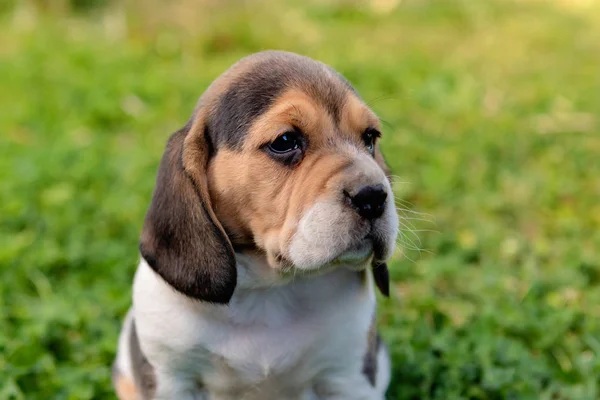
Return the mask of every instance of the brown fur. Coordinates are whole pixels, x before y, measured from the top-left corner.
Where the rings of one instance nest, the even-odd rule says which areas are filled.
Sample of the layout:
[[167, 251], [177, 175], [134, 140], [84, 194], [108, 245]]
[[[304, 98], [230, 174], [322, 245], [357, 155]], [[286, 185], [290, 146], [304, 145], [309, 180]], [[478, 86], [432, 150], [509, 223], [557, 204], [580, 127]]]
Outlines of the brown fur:
[[[375, 114], [351, 91], [346, 91], [346, 97], [340, 106], [341, 116], [339, 123], [311, 96], [300, 89], [294, 88], [282, 94], [266, 112], [254, 121], [241, 151], [235, 150], [221, 150], [215, 156], [208, 170], [211, 197], [216, 205], [215, 212], [233, 241], [238, 244], [255, 244], [267, 253], [268, 260], [273, 268], [281, 267], [284, 248], [293, 233], [293, 229], [302, 212], [324, 194], [333, 191], [342, 192], [341, 187], [358, 185], [356, 177], [344, 173], [344, 169], [352, 162], [353, 154], [351, 150], [343, 151], [346, 141], [355, 144], [359, 149], [362, 145], [361, 135], [366, 128], [380, 126]], [[294, 127], [299, 128], [309, 141], [311, 147], [298, 167], [291, 170], [271, 158], [260, 148]]]
[[[355, 151], [363, 146], [361, 137], [366, 128], [379, 128], [378, 118], [364, 103], [345, 79], [325, 65], [295, 54], [279, 52], [264, 52], [242, 60], [233, 66], [213, 83], [201, 97], [192, 120], [170, 139], [157, 179], [157, 184], [141, 238], [140, 250], [152, 268], [176, 289], [192, 297], [225, 304], [234, 291], [236, 276], [233, 248], [255, 246], [266, 253], [269, 264], [275, 269], [286, 266], [285, 247], [292, 234], [294, 224], [305, 209], [326, 193], [347, 191], [351, 193], [360, 185], [359, 178], [345, 173], [345, 169], [351, 162]], [[291, 168], [269, 157], [262, 147], [292, 128], [299, 129], [308, 141], [309, 147], [298, 167]], [[375, 157], [381, 167], [386, 168], [378, 148]]]
[[[186, 126], [173, 134], [169, 140], [158, 172], [156, 186], [140, 240], [140, 250], [147, 263], [173, 288], [192, 298], [217, 303], [227, 303], [233, 294], [237, 280], [234, 249], [247, 248], [258, 256], [263, 255], [271, 268], [283, 270], [291, 264], [286, 258], [286, 247], [303, 212], [322, 197], [338, 196], [342, 202], [344, 193], [352, 193], [362, 186], [360, 173], [347, 172], [358, 152], [368, 152], [361, 137], [367, 128], [379, 129], [379, 121], [348, 82], [330, 67], [302, 56], [281, 52], [264, 52], [241, 60], [213, 82], [200, 99], [192, 117]], [[284, 165], [265, 152], [265, 146], [290, 129], [300, 130], [308, 146], [300, 161], [293, 165]], [[117, 374], [115, 384], [120, 400], [136, 398], [135, 385]], [[365, 374], [371, 379], [374, 348], [370, 337]], [[374, 157], [379, 166], [387, 172], [383, 156], [376, 144]], [[375, 274], [377, 284], [385, 294], [385, 283]], [[154, 389], [142, 390], [144, 397]], [[146, 362], [146, 369], [151, 372], [152, 366]]]
[[125, 377], [121, 375], [114, 378], [114, 385], [117, 396], [119, 400], [138, 400], [136, 388], [133, 382], [129, 380]]
[[169, 140], [159, 171], [151, 205], [146, 216], [140, 242], [140, 250], [144, 258], [155, 271], [177, 290], [191, 297], [218, 303], [227, 303], [235, 288], [236, 272], [234, 253], [228, 238], [213, 212], [207, 186], [205, 169], [208, 162], [209, 152], [205, 143], [203, 119], [199, 115], [190, 129], [186, 127], [174, 134]]

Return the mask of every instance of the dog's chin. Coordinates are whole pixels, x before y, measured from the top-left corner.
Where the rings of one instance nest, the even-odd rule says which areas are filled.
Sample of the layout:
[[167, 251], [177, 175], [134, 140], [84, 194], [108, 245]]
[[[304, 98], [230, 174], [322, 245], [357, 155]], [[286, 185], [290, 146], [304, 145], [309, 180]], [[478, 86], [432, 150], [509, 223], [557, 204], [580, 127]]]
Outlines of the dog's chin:
[[332, 266], [338, 266], [354, 270], [365, 270], [371, 263], [374, 256], [374, 242], [370, 239], [366, 238], [348, 248], [344, 251], [329, 264]]
[[366, 270], [377, 256], [379, 246], [371, 238], [367, 237], [351, 245], [332, 258], [321, 263], [308, 268], [294, 265], [288, 261], [287, 265], [283, 266], [280, 270], [283, 276], [291, 275], [298, 276], [315, 276], [322, 275], [333, 270], [344, 268], [356, 271]]

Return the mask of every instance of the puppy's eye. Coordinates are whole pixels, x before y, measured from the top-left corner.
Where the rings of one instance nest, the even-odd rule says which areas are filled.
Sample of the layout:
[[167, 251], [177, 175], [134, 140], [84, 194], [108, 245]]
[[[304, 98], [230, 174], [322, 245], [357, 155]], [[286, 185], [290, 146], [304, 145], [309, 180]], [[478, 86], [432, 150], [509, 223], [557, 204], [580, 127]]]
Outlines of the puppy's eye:
[[376, 138], [377, 138], [381, 136], [380, 132], [373, 128], [367, 128], [362, 135], [362, 139], [370, 153], [372, 154], [374, 153], [374, 149]]
[[296, 132], [287, 132], [277, 137], [273, 142], [268, 145], [269, 150], [277, 154], [282, 154], [287, 153], [300, 148], [300, 138]]
[[296, 167], [302, 160], [308, 143], [306, 139], [299, 130], [294, 130], [283, 133], [272, 142], [264, 145], [263, 148], [271, 158], [282, 163], [287, 166]]

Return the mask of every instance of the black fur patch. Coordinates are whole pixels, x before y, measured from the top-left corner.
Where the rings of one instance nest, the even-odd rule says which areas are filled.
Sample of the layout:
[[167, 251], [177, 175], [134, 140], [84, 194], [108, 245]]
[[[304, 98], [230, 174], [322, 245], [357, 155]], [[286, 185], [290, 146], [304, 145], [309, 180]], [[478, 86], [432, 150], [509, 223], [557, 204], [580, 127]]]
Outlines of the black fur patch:
[[374, 279], [376, 285], [380, 291], [385, 297], [389, 297], [390, 288], [389, 277], [389, 271], [386, 263], [380, 262], [375, 262], [372, 266], [373, 275]]
[[376, 382], [376, 378], [378, 370], [378, 355], [381, 344], [381, 337], [377, 331], [376, 324], [376, 319], [374, 315], [368, 335], [367, 344], [367, 350], [363, 359], [363, 367], [362, 371], [365, 376], [371, 385], [375, 388]]
[[357, 94], [348, 81], [338, 73], [326, 65], [306, 57], [290, 53], [273, 51], [265, 54], [262, 59], [248, 71], [234, 80], [226, 92], [222, 96], [210, 118], [208, 127], [214, 143], [218, 146], [223, 144], [231, 148], [239, 148], [242, 143], [253, 120], [265, 112], [286, 89], [296, 88], [305, 92], [323, 106], [338, 124], [341, 117], [341, 109], [349, 91]]
[[190, 297], [214, 303], [227, 303], [233, 294], [237, 279], [234, 253], [226, 238], [209, 215], [206, 202], [199, 190], [185, 171], [182, 164], [183, 141], [188, 132], [186, 127], [172, 135], [168, 142], [157, 176], [156, 184], [151, 203], [147, 213], [140, 241], [140, 252], [153, 270], [178, 291]]
[[136, 387], [140, 392], [142, 399], [149, 399], [153, 398], [156, 388], [156, 379], [154, 369], [141, 350], [134, 320], [132, 320], [131, 325], [129, 341], [131, 362], [132, 362], [132, 369], [134, 377], [134, 382]]
[[352, 87], [342, 76], [326, 65], [305, 57], [291, 53], [273, 51], [260, 54], [250, 69], [234, 79], [219, 98], [203, 105], [185, 127], [172, 135], [168, 142], [157, 176], [155, 189], [140, 240], [140, 252], [153, 270], [178, 291], [190, 297], [214, 303], [227, 303], [233, 294], [237, 279], [234, 253], [229, 241], [218, 222], [211, 217], [206, 193], [202, 193], [183, 167], [184, 140], [191, 130], [196, 118], [202, 118], [202, 136], [196, 136], [197, 153], [204, 155], [198, 161], [205, 170], [211, 157], [223, 146], [236, 149], [240, 148], [253, 121], [267, 110], [285, 90], [294, 88], [306, 93], [328, 111], [337, 124], [341, 116], [341, 111], [349, 92], [356, 93]]

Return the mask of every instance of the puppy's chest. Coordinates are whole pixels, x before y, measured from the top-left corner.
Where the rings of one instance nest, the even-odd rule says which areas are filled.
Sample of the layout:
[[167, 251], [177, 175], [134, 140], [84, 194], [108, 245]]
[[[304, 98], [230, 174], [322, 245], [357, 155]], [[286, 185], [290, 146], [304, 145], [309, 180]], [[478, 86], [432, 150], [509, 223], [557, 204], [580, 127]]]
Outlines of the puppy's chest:
[[[355, 272], [340, 270], [327, 275], [291, 285], [257, 290], [237, 289], [228, 306], [195, 302], [174, 292], [159, 280], [146, 268], [139, 269], [134, 288], [134, 308], [142, 349], [150, 362], [160, 366], [171, 379], [200, 384], [217, 399], [247, 399], [236, 393], [256, 393], [259, 399], [275, 398], [298, 399], [311, 398], [304, 395], [325, 370], [351, 369], [360, 374], [367, 341], [367, 333], [373, 317], [375, 300], [371, 285], [366, 288]], [[290, 393], [282, 398], [268, 393]]]
[[290, 398], [294, 398], [315, 380], [319, 373], [335, 364], [349, 365], [362, 358], [366, 342], [366, 333], [371, 315], [369, 301], [365, 298], [340, 298], [325, 304], [314, 304], [310, 296], [297, 296], [284, 292], [246, 296], [242, 293], [232, 300], [229, 307], [221, 310], [221, 315], [202, 317], [198, 322], [203, 328], [193, 347], [206, 355], [203, 380], [215, 390], [237, 390], [246, 394], [249, 387], [262, 393], [289, 393]]
[[[237, 382], [257, 383], [266, 381], [285, 382], [307, 379], [310, 374], [321, 368], [321, 364], [330, 357], [328, 349], [332, 349], [329, 342], [335, 340], [338, 321], [334, 318], [325, 316], [323, 312], [311, 313], [301, 307], [290, 310], [288, 304], [262, 299], [254, 299], [249, 302], [239, 303], [233, 302], [227, 311], [227, 319], [223, 321], [204, 321], [206, 329], [199, 339], [199, 345], [207, 350], [211, 356], [209, 361], [215, 371], [224, 377], [229, 377]], [[350, 341], [351, 337], [339, 338], [343, 342]]]
[[236, 393], [249, 393], [250, 390], [265, 393], [299, 392], [313, 380], [315, 373], [323, 367], [319, 354], [313, 351], [321, 345], [312, 341], [308, 338], [295, 335], [285, 336], [258, 330], [253, 332], [248, 330], [233, 331], [224, 335], [221, 340], [206, 344], [209, 356], [202, 379], [209, 389], [219, 392]]

